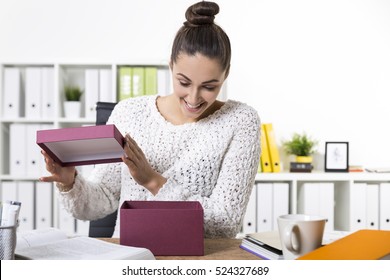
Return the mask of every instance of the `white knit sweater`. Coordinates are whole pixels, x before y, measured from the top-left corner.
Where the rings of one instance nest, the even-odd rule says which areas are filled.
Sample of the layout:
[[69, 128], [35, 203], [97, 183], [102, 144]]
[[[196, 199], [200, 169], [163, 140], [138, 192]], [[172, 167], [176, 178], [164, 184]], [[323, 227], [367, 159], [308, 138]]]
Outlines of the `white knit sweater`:
[[[88, 177], [78, 174], [72, 191], [61, 193], [62, 201], [66, 209], [79, 219], [90, 220], [101, 218], [117, 209], [126, 200], [156, 200], [199, 201], [204, 208], [204, 225], [205, 237], [234, 237], [239, 232], [257, 171], [260, 154], [260, 122], [257, 112], [249, 106], [239, 102], [229, 100], [215, 113], [197, 122], [175, 125], [165, 120], [158, 110], [156, 104], [156, 95], [127, 99], [118, 103], [107, 123], [114, 123], [123, 134], [129, 133], [140, 146], [152, 167], [168, 180], [156, 196], [134, 181], [124, 163], [103, 164], [97, 165]], [[117, 233], [119, 224], [117, 220]]]

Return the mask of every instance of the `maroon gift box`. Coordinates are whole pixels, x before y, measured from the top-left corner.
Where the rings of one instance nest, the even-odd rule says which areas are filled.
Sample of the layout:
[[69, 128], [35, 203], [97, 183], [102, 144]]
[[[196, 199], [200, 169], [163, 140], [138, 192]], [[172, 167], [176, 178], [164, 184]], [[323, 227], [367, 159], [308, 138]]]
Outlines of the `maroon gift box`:
[[52, 157], [53, 160], [64, 166], [71, 166], [103, 163], [120, 162], [123, 154], [124, 138], [115, 125], [106, 125], [64, 128], [57, 129], [41, 130], [37, 131], [37, 144]]
[[125, 201], [120, 208], [120, 244], [124, 245], [147, 248], [156, 256], [186, 256], [204, 255], [203, 224], [203, 209], [200, 203], [196, 201]]

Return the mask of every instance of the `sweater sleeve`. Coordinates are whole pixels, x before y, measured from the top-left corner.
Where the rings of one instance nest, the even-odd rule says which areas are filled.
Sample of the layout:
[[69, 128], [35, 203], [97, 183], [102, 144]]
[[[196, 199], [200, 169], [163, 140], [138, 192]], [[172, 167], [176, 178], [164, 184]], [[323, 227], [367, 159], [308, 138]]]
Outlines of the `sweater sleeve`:
[[246, 208], [253, 186], [258, 167], [260, 156], [260, 120], [256, 111], [249, 111], [247, 115], [241, 118], [236, 131], [225, 154], [220, 168], [217, 182], [209, 196], [203, 196], [199, 194], [193, 195], [190, 190], [190, 186], [186, 186], [180, 178], [180, 174], [174, 174], [175, 170], [170, 170], [164, 175], [168, 180], [155, 197], [156, 200], [177, 200], [198, 201], [202, 204], [204, 211], [204, 225], [205, 235], [209, 237], [223, 236], [228, 237], [235, 237], [240, 229]]
[[60, 192], [61, 200], [66, 210], [68, 210], [75, 218], [83, 220], [95, 220], [103, 217], [113, 212], [118, 208], [121, 188], [121, 168], [120, 164], [101, 164], [96, 166], [87, 180], [81, 173], [76, 176], [74, 187], [68, 192]]

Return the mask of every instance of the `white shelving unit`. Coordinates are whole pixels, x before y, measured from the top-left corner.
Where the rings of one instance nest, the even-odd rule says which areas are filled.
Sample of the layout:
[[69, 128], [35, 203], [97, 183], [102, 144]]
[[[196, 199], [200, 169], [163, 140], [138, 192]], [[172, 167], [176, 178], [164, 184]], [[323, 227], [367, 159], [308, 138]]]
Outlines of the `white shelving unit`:
[[[55, 62], [51, 63], [26, 63], [22, 62], [8, 63], [0, 63], [0, 186], [5, 182], [9, 182], [22, 183], [19, 185], [27, 185], [22, 182], [31, 182], [36, 185], [41, 174], [20, 175], [12, 174], [10, 166], [10, 147], [14, 140], [10, 136], [10, 129], [13, 124], [40, 125], [51, 125], [52, 128], [72, 127], [86, 125], [93, 125], [95, 122], [95, 117], [85, 117], [85, 95], [84, 93], [81, 100], [82, 106], [81, 118], [66, 118], [64, 115], [63, 102], [64, 104], [64, 87], [69, 84], [78, 86], [84, 90], [85, 88], [85, 74], [87, 69], [102, 69], [111, 70], [111, 100], [100, 100], [103, 101], [118, 101], [118, 93], [119, 71], [120, 67], [130, 66], [131, 67], [154, 67], [160, 70], [166, 71], [166, 80], [163, 84], [167, 91], [163, 94], [168, 94], [171, 89], [168, 63], [160, 61], [139, 61], [128, 61], [116, 63], [90, 63], [86, 62], [68, 63]], [[26, 117], [24, 110], [25, 104], [25, 94], [26, 70], [33, 67], [38, 68], [50, 68], [53, 74], [50, 89], [52, 100], [52, 114], [45, 117]], [[5, 70], [10, 68], [18, 68], [20, 76], [20, 90], [21, 96], [20, 100], [21, 112], [19, 116], [10, 116], [4, 113], [5, 107]], [[38, 147], [35, 142], [35, 135], [30, 137], [25, 137], [31, 147]], [[58, 214], [54, 208], [53, 213], [52, 226], [58, 226]], [[53, 192], [53, 201], [47, 202], [55, 206], [55, 197]], [[1, 201], [3, 198], [3, 191], [1, 191]], [[32, 199], [36, 199], [37, 191]], [[36, 205], [34, 205], [34, 212], [36, 209]]]
[[[41, 174], [27, 175], [20, 175], [10, 174], [10, 146], [13, 140], [10, 137], [10, 128], [12, 124], [46, 124], [56, 128], [94, 124], [95, 119], [82, 117], [73, 119], [65, 118], [63, 110], [64, 97], [63, 92], [64, 85], [70, 83], [78, 85], [84, 90], [86, 69], [107, 69], [111, 70], [112, 85], [111, 89], [115, 99], [118, 92], [118, 69], [122, 66], [152, 66], [169, 71], [168, 63], [159, 61], [150, 61], [146, 62], [138, 61], [134, 62], [106, 63], [63, 63], [59, 62], [47, 63], [0, 63], [0, 184], [3, 182], [32, 182], [36, 183]], [[4, 115], [4, 70], [8, 68], [18, 68], [20, 71], [22, 92], [26, 76], [26, 69], [29, 67], [43, 67], [52, 68], [54, 72], [52, 87], [53, 101], [53, 114], [43, 118], [26, 118], [23, 114], [18, 117]], [[349, 213], [342, 213], [348, 210], [341, 205], [349, 191], [344, 191], [357, 183], [376, 184], [386, 184], [390, 183], [390, 174], [358, 173], [332, 173], [314, 172], [312, 173], [259, 173], [256, 177], [256, 183], [264, 182], [277, 183], [287, 183], [289, 187], [289, 213], [297, 213], [298, 190], [301, 185], [305, 183], [330, 182], [334, 184], [334, 198], [337, 215], [342, 217]], [[223, 101], [227, 98], [225, 86], [221, 95]], [[170, 92], [170, 81], [167, 82], [167, 92]], [[340, 224], [340, 218], [335, 217], [336, 223]], [[35, 141], [35, 139], [27, 139], [30, 141]], [[384, 201], [383, 196], [379, 200]], [[345, 229], [348, 225], [342, 226]], [[258, 209], [262, 205], [257, 205]], [[23, 102], [20, 106], [24, 106]], [[383, 195], [379, 192], [379, 196]], [[341, 223], [343, 223], [343, 217]]]
[[[334, 186], [334, 230], [341, 230], [352, 231], [356, 230], [349, 220], [353, 219], [355, 212], [364, 211], [364, 205], [367, 201], [368, 197], [359, 197], [359, 199], [363, 199], [361, 204], [355, 208], [351, 207], [353, 203], [361, 203], [358, 201], [353, 201], [356, 197], [349, 197], [354, 190], [355, 186], [360, 184], [375, 185], [379, 185], [376, 195], [376, 202], [378, 209], [374, 209], [378, 214], [378, 224], [381, 219], [381, 229], [390, 229], [390, 207], [386, 206], [390, 204], [390, 173], [369, 173], [365, 172], [337, 173], [314, 172], [312, 173], [285, 173], [258, 173], [255, 180], [256, 183], [287, 183], [289, 186], [289, 213], [298, 213], [298, 192], [300, 187], [306, 183], [332, 183]], [[257, 205], [255, 210], [248, 211], [262, 211], [261, 205]], [[377, 223], [374, 227], [380, 228]], [[383, 190], [379, 187], [383, 185]], [[368, 225], [366, 228], [370, 228]]]

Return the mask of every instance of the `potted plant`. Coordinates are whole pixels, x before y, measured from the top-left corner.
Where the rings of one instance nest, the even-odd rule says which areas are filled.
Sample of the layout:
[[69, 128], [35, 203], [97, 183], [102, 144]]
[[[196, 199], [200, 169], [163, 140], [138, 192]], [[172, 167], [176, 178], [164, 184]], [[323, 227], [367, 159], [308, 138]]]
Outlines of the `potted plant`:
[[81, 104], [80, 99], [83, 93], [83, 91], [77, 86], [65, 86], [64, 90], [65, 96], [65, 100], [64, 107], [65, 117], [70, 118], [79, 118], [81, 113]]
[[286, 153], [290, 155], [295, 155], [296, 157], [296, 162], [305, 163], [311, 163], [312, 161], [312, 155], [315, 151], [315, 149], [318, 143], [316, 140], [314, 140], [308, 136], [304, 133], [302, 134], [294, 133], [291, 139], [292, 140], [282, 142], [283, 147]]

